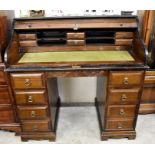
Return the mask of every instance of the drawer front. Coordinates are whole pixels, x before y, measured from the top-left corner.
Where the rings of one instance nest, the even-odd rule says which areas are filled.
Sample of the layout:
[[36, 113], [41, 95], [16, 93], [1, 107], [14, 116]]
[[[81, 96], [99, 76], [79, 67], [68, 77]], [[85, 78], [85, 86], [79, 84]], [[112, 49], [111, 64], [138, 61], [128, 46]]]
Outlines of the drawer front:
[[124, 39], [133, 38], [134, 34], [133, 32], [116, 32], [116, 39]]
[[12, 109], [8, 108], [3, 108], [5, 107], [1, 108], [0, 106], [0, 123], [7, 123], [14, 122], [14, 114]]
[[27, 46], [33, 47], [37, 46], [37, 41], [35, 40], [23, 40], [25, 41], [21, 41], [19, 42], [20, 46], [24, 47], [28, 47]]
[[108, 95], [108, 102], [113, 103], [118, 103], [118, 104], [122, 103], [122, 104], [126, 103], [131, 102], [136, 104], [138, 102], [139, 96], [139, 89], [110, 89]]
[[123, 106], [117, 105], [110, 105], [112, 106], [108, 106], [107, 115], [107, 117], [112, 118], [121, 118], [130, 117], [134, 117], [136, 113], [136, 105], [121, 105]]
[[5, 88], [0, 88], [0, 104], [11, 104], [11, 102], [8, 88], [7, 87]]
[[155, 103], [155, 87], [145, 87], [143, 88], [142, 97], [141, 98], [142, 102], [151, 103], [151, 102]]
[[32, 104], [47, 104], [46, 97], [45, 93], [46, 94], [45, 90], [41, 90], [37, 91], [37, 90], [35, 91], [17, 91], [13, 92], [15, 93], [16, 102], [18, 105], [27, 104], [27, 105]]
[[31, 88], [44, 88], [45, 86], [44, 80], [43, 77], [43, 73], [38, 73], [32, 74], [28, 73], [30, 74], [11, 74], [11, 78], [12, 86], [15, 88], [22, 88], [26, 89]]
[[115, 41], [115, 45], [132, 45], [132, 43], [133, 39], [116, 39]]
[[19, 34], [19, 40], [35, 40], [36, 38], [36, 34]]
[[144, 84], [155, 84], [155, 75], [153, 76], [145, 76], [144, 80]]
[[84, 39], [85, 37], [84, 33], [67, 33], [67, 39]]
[[117, 120], [113, 119], [115, 120], [111, 119], [108, 119], [106, 123], [106, 125], [105, 129], [108, 130], [133, 130], [134, 128], [134, 119], [129, 119]]
[[83, 40], [67, 40], [67, 44], [70, 45], [78, 45], [76, 46], [80, 45], [84, 45], [85, 43], [85, 41]]
[[50, 131], [50, 125], [48, 120], [38, 120], [34, 121], [22, 121], [22, 130], [25, 132], [43, 132]]
[[18, 114], [21, 120], [22, 119], [42, 119], [47, 118], [48, 115], [47, 111], [47, 107], [46, 106], [42, 107], [29, 107], [25, 106], [27, 107], [18, 107]]
[[4, 71], [0, 71], [0, 85], [6, 84], [6, 81]]
[[123, 86], [128, 87], [130, 85], [137, 85], [141, 84], [141, 83], [143, 79], [143, 71], [141, 72], [110, 72], [109, 84], [111, 85], [118, 86]]

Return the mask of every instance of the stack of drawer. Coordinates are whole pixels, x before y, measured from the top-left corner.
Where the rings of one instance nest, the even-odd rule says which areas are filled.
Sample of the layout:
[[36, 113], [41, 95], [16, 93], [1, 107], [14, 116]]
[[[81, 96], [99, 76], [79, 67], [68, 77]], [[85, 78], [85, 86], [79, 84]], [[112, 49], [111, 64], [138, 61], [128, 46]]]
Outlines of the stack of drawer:
[[82, 32], [78, 33], [67, 33], [67, 44], [70, 45], [84, 45], [85, 43], [85, 34]]
[[20, 119], [22, 130], [21, 136], [22, 140], [35, 139], [49, 139], [50, 141], [50, 135], [47, 134], [51, 131], [50, 114], [48, 106], [48, 101], [47, 97], [46, 90], [44, 75], [43, 73], [17, 73], [19, 74], [13, 73], [15, 74], [11, 74], [11, 78], [12, 86], [14, 91], [14, 95], [16, 100], [16, 107], [19, 119]]
[[0, 128], [3, 128], [5, 125], [9, 127], [10, 126], [9, 130], [11, 130], [12, 123], [15, 123], [15, 120], [14, 113], [12, 105], [11, 98], [9, 90], [9, 87], [7, 83], [6, 77], [4, 71], [4, 66], [2, 66], [4, 65], [0, 66]]
[[[132, 133], [134, 133], [136, 122], [138, 110], [141, 94], [141, 84], [143, 81], [143, 72], [139, 71], [138, 72], [134, 71], [123, 72], [122, 70], [121, 72], [115, 71], [110, 72], [110, 73], [108, 89], [107, 101], [106, 108], [107, 108], [105, 118], [106, 116], [105, 127], [105, 131], [110, 133], [109, 136], [110, 138], [110, 134], [113, 137], [119, 138], [121, 134], [121, 137], [127, 137], [131, 139], [135, 138], [135, 134], [129, 134], [133, 131]], [[107, 136], [103, 136], [102, 139], [106, 139], [109, 137]]]

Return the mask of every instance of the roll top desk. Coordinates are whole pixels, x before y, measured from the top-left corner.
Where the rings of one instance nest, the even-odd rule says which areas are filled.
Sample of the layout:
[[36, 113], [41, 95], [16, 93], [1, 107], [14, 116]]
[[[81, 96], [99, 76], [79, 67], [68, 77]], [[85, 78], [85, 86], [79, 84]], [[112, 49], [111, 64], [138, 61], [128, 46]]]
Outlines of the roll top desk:
[[110, 16], [108, 17], [87, 17], [31, 18], [22, 18], [14, 19], [13, 32], [12, 39], [5, 53], [5, 58], [6, 70], [10, 80], [16, 108], [17, 118], [21, 126], [21, 137], [23, 141], [25, 140], [33, 139], [37, 140], [44, 139], [55, 140], [56, 136], [56, 127], [60, 104], [60, 99], [58, 91], [57, 80], [58, 77], [97, 77], [97, 89], [95, 101], [97, 110], [101, 133], [101, 139], [106, 140], [109, 138], [123, 138], [134, 139], [136, 135], [135, 130], [144, 78], [144, 73], [147, 66], [147, 52], [142, 41], [139, 36], [138, 20], [136, 16], [128, 17]]

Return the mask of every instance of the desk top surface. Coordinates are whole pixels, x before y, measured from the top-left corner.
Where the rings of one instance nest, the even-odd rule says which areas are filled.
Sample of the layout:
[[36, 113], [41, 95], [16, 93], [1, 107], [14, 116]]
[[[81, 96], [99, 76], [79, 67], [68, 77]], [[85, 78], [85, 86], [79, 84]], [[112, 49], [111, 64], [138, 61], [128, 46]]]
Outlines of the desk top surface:
[[46, 63], [46, 62], [50, 63], [54, 63], [73, 62], [101, 62], [114, 61], [112, 62], [121, 61], [134, 61], [134, 59], [130, 54], [128, 51], [84, 51], [86, 52], [80, 51], [67, 51], [63, 52], [48, 52], [30, 53], [25, 53], [18, 62], [19, 63]]

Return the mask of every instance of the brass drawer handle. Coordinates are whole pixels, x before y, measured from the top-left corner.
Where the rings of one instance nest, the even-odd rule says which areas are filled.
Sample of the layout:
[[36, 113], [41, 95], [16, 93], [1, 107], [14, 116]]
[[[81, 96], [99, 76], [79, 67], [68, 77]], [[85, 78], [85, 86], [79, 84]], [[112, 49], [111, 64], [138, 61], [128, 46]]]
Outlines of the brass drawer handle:
[[128, 85], [129, 84], [129, 80], [128, 77], [125, 77], [123, 81], [123, 84]]
[[35, 111], [31, 111], [31, 117], [34, 117], [32, 118], [36, 117], [36, 112]]
[[120, 110], [119, 114], [123, 116], [125, 113], [124, 109], [120, 109]]
[[127, 98], [126, 94], [122, 94], [121, 99], [121, 101], [126, 101], [127, 99]]
[[28, 103], [32, 103], [33, 101], [33, 97], [32, 96], [28, 96]]
[[33, 131], [37, 131], [38, 130], [38, 126], [37, 125], [33, 125], [32, 129]]
[[30, 79], [25, 79], [25, 86], [28, 87], [32, 84], [31, 83]]
[[123, 128], [122, 124], [119, 123], [117, 126], [118, 129], [122, 129]]

